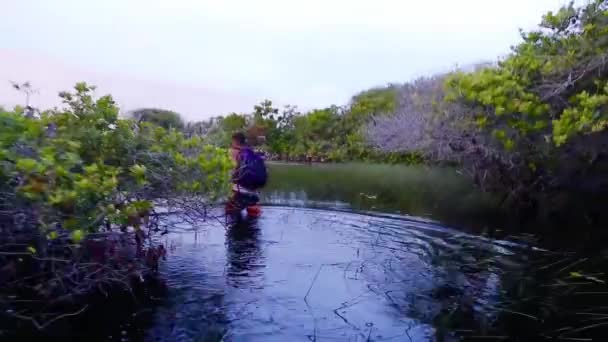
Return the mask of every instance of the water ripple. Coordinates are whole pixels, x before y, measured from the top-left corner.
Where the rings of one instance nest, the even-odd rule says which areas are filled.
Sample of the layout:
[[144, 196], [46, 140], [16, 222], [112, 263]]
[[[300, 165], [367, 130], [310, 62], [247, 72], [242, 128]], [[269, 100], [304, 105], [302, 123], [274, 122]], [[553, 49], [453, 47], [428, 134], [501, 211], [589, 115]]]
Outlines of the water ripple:
[[436, 332], [433, 320], [443, 310], [448, 310], [455, 301], [469, 302], [473, 314], [492, 314], [484, 311], [497, 300], [501, 287], [501, 272], [507, 267], [517, 267], [519, 262], [516, 250], [522, 246], [466, 235], [440, 226], [432, 222], [418, 221], [396, 216], [392, 217], [298, 208], [268, 207], [260, 220], [227, 229], [217, 224], [197, 233], [189, 232], [167, 236], [170, 256], [162, 269], [172, 292], [157, 315], [154, 326], [148, 333], [149, 341], [367, 341], [432, 341]]

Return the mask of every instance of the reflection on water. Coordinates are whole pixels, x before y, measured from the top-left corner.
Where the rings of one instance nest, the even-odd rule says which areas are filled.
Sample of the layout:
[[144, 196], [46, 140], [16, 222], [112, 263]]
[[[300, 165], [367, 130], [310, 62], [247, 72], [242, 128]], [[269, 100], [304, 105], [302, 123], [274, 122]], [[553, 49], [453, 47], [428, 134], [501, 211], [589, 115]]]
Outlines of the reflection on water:
[[310, 165], [270, 164], [270, 182], [262, 194], [264, 203], [270, 204], [316, 208], [349, 209], [359, 211], [370, 211], [430, 218], [448, 225], [470, 230], [491, 227], [503, 227], [510, 216], [499, 209], [497, 199], [476, 189], [469, 179], [459, 174], [454, 169], [422, 166], [400, 166], [364, 164], [346, 164]]
[[257, 220], [239, 220], [227, 228], [226, 232], [227, 268], [226, 273], [229, 285], [238, 288], [250, 288], [262, 283], [261, 279], [265, 266], [263, 251], [260, 247], [260, 229]]
[[[491, 317], [501, 289], [501, 273], [507, 269], [520, 267], [522, 246], [491, 241], [463, 234], [429, 223], [408, 220], [330, 211], [272, 207], [266, 209], [258, 221], [245, 221], [227, 228], [218, 224], [196, 235], [192, 233], [175, 234], [167, 238], [171, 254], [163, 270], [171, 283], [171, 295], [157, 314], [154, 326], [149, 332], [149, 341], [324, 341], [429, 341], [444, 333], [437, 318], [450, 314], [457, 308], [461, 327], [478, 319], [479, 315]], [[502, 265], [495, 260], [506, 260]]]
[[[498, 238], [501, 234], [488, 228], [501, 228], [507, 225], [504, 213], [496, 209], [496, 200], [475, 190], [470, 183], [450, 169], [409, 168], [384, 166], [338, 165], [313, 166], [272, 165], [270, 183], [263, 193], [263, 215], [256, 221], [239, 221], [227, 226], [210, 222], [194, 233], [170, 234], [166, 239], [170, 254], [162, 268], [171, 292], [155, 315], [154, 324], [147, 334], [149, 341], [437, 341], [478, 340], [535, 341], [542, 339], [604, 341], [608, 333], [597, 328], [608, 327], [608, 291], [604, 272], [608, 253], [551, 252], [535, 247], [536, 241], [530, 236]], [[472, 231], [485, 234], [467, 234], [462, 231]], [[460, 230], [447, 228], [456, 225]]]

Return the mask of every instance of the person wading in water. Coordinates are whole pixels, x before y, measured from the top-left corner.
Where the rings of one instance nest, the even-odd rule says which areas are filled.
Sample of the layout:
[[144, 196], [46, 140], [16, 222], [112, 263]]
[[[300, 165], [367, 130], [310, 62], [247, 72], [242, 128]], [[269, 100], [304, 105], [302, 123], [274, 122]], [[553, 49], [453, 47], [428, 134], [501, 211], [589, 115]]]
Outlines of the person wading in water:
[[247, 211], [247, 215], [251, 217], [259, 217], [261, 213], [259, 206], [259, 189], [263, 188], [266, 184], [267, 178], [267, 172], [264, 160], [261, 155], [257, 153], [247, 144], [245, 135], [241, 132], [237, 132], [232, 135], [231, 148], [231, 155], [236, 164], [236, 166], [232, 173], [232, 195], [226, 206], [226, 213], [232, 216], [239, 215], [239, 217], [245, 208]]

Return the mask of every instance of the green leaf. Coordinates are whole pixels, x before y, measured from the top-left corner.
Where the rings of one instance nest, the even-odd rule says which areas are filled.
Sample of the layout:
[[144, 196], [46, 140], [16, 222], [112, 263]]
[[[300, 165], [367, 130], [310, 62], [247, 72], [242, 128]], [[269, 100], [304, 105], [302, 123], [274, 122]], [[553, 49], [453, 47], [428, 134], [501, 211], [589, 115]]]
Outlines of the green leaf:
[[36, 160], [29, 158], [22, 158], [24, 159], [19, 159], [16, 164], [16, 167], [19, 171], [28, 173], [32, 172], [37, 169], [38, 163]]
[[506, 136], [506, 132], [503, 130], [494, 130], [493, 134], [496, 139], [500, 140], [504, 140]]
[[580, 278], [591, 281], [598, 283], [605, 284], [605, 281], [593, 276], [583, 274], [579, 272], [571, 272], [570, 275], [571, 278], [582, 279]]
[[136, 164], [130, 168], [130, 170], [133, 176], [137, 178], [141, 178], [145, 177], [146, 170], [147, 170], [145, 166], [144, 165]]
[[570, 277], [575, 278], [583, 278], [583, 275], [581, 273], [577, 272], [570, 272]]
[[72, 232], [71, 237], [74, 242], [78, 244], [81, 242], [84, 237], [84, 233], [82, 230], [78, 229]]

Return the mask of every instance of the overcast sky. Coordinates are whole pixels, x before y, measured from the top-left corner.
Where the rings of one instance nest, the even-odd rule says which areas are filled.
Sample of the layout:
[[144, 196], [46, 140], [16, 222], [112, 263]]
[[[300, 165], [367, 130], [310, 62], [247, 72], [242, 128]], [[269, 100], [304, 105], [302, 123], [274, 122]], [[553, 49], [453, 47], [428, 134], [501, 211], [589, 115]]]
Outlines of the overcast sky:
[[56, 93], [80, 79], [97, 84], [101, 93], [112, 93], [124, 110], [150, 106], [164, 107], [178, 111], [193, 120], [234, 111], [249, 110], [259, 99], [268, 98], [282, 104], [290, 103], [306, 108], [346, 103], [351, 95], [363, 89], [392, 82], [403, 82], [418, 76], [485, 60], [492, 60], [509, 52], [509, 47], [519, 41], [518, 28], [533, 28], [545, 12], [558, 9], [563, 0], [243, 0], [0, 0], [0, 104], [12, 105], [22, 100], [9, 86], [8, 80], [31, 81], [40, 91], [33, 99], [33, 105], [47, 107], [56, 104]]

